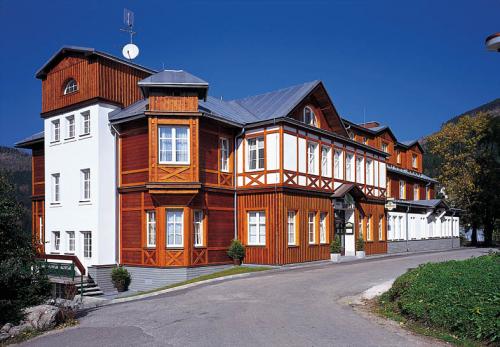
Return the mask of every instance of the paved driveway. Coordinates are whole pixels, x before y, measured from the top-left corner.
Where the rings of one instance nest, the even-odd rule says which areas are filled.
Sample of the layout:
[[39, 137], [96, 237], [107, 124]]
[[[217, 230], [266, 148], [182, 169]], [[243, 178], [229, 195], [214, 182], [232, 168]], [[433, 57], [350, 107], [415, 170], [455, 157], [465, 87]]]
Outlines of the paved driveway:
[[330, 264], [270, 273], [262, 273], [255, 276], [214, 283], [138, 301], [103, 307], [92, 311], [82, 318], [78, 327], [48, 334], [27, 342], [24, 346], [186, 346], [337, 346], [342, 345], [357, 346], [386, 346], [431, 345], [428, 341], [412, 335], [399, 328], [381, 324], [375, 319], [361, 315], [348, 306], [337, 302], [342, 298], [360, 293], [371, 287], [396, 277], [407, 269], [428, 261], [442, 261], [452, 259], [462, 259], [483, 254], [485, 250], [467, 249], [438, 253], [432, 253], [374, 259], [363, 262], [339, 264]]

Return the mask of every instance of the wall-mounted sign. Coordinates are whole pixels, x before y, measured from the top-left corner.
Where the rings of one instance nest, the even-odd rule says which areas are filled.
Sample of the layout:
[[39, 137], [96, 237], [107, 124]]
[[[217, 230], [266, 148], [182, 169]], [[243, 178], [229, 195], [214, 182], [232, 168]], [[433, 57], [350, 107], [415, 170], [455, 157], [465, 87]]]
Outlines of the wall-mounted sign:
[[387, 203], [385, 205], [385, 209], [388, 209], [386, 210], [391, 211], [395, 209], [396, 208], [396, 204], [392, 201], [387, 201]]

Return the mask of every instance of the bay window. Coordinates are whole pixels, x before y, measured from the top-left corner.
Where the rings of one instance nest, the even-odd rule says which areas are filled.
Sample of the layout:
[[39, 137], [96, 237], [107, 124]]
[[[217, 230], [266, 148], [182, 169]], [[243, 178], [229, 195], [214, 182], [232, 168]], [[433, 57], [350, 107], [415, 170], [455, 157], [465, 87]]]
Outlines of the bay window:
[[248, 149], [247, 153], [248, 161], [247, 165], [249, 170], [264, 170], [264, 137], [257, 137], [255, 138], [251, 138], [247, 140]]
[[167, 231], [167, 247], [175, 248], [176, 247], [183, 247], [183, 219], [184, 215], [182, 210], [167, 210], [167, 216], [166, 220], [167, 224], [166, 233]]
[[266, 244], [266, 220], [264, 211], [250, 211], [247, 216], [248, 220], [248, 245], [258, 245], [258, 246]]
[[189, 128], [186, 126], [159, 126], [159, 164], [189, 164]]

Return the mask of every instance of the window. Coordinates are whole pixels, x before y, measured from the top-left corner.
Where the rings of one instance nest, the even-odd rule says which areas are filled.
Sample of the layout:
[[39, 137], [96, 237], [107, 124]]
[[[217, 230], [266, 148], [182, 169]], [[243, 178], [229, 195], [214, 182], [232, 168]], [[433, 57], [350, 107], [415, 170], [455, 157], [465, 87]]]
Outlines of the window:
[[354, 155], [350, 153], [347, 153], [346, 156], [346, 179], [349, 181], [354, 181], [354, 171], [353, 173], [354, 167]]
[[183, 210], [167, 210], [167, 247], [183, 247]]
[[75, 134], [75, 123], [74, 116], [72, 115], [67, 117], [66, 118], [66, 138], [71, 139], [69, 138], [74, 138]]
[[184, 126], [175, 127], [173, 126], [159, 126], [159, 162], [162, 164], [189, 164], [189, 141], [188, 137], [189, 131], [188, 127]]
[[91, 196], [90, 185], [90, 169], [82, 169], [81, 172], [81, 201], [89, 201]]
[[366, 226], [367, 240], [369, 241], [373, 240], [372, 225], [372, 215], [368, 215], [367, 218], [366, 222]]
[[53, 251], [55, 252], [59, 252], [60, 250], [60, 232], [58, 231], [54, 231], [53, 234]]
[[362, 143], [366, 145], [367, 145], [368, 141], [367, 137], [363, 137], [362, 139]]
[[322, 170], [321, 175], [325, 177], [331, 177], [331, 148], [323, 145], [322, 150], [322, 159], [321, 157], [322, 165]]
[[360, 156], [356, 156], [356, 173], [357, 183], [364, 183], [364, 158]]
[[200, 210], [195, 210], [194, 213], [194, 243], [195, 246], [199, 247], [203, 246], [203, 212]]
[[412, 167], [414, 168], [418, 168], [417, 156], [416, 154], [412, 154]]
[[369, 185], [373, 185], [373, 162], [371, 159], [367, 159], [366, 162], [366, 184]]
[[51, 129], [52, 135], [51, 133], [52, 141], [52, 142], [56, 142], [60, 141], [60, 120], [56, 119], [58, 120], [53, 120], [51, 123]]
[[414, 184], [414, 190], [413, 192], [414, 196], [414, 200], [419, 200], [419, 186], [418, 184]]
[[248, 245], [265, 245], [266, 241], [265, 212], [261, 211], [253, 211], [248, 213]]
[[224, 138], [220, 138], [220, 170], [224, 172], [228, 172], [229, 170], [229, 144], [228, 139]]
[[252, 138], [247, 140], [248, 148], [248, 166], [249, 170], [264, 170], [264, 137], [258, 137], [256, 138]]
[[401, 199], [405, 199], [406, 197], [405, 185], [405, 181], [401, 180], [400, 179], [399, 186], [399, 198]]
[[155, 247], [156, 245], [156, 215], [155, 211], [147, 211], [146, 213], [146, 217], [147, 243], [147, 247]]
[[335, 150], [334, 159], [334, 178], [339, 179], [343, 179], [343, 160], [342, 151], [340, 150]]
[[397, 163], [400, 164], [401, 162], [401, 155], [400, 150], [396, 150], [396, 155]]
[[349, 130], [348, 131], [348, 135], [350, 139], [354, 140], [355, 138], [355, 136], [353, 132]]
[[384, 240], [383, 229], [383, 222], [384, 218], [383, 215], [380, 215], [378, 221], [378, 240], [380, 241]]
[[323, 212], [321, 212], [320, 215], [320, 222], [319, 220], [320, 226], [319, 224], [320, 230], [320, 243], [324, 244], [325, 243], [327, 242], [327, 213]]
[[295, 227], [296, 212], [294, 211], [288, 211], [287, 225], [288, 237], [288, 245], [295, 245], [297, 244], [296, 235], [296, 225]]
[[388, 153], [388, 144], [384, 142], [382, 142], [382, 151], [386, 153]]
[[430, 200], [431, 199], [430, 194], [430, 190], [429, 186], [426, 186], [425, 189], [425, 195], [427, 200]]
[[61, 199], [60, 198], [60, 174], [58, 173], [56, 173], [51, 175], [52, 177], [52, 202], [55, 203], [59, 203]]
[[73, 231], [67, 231], [67, 237], [68, 243], [67, 247], [68, 253], [74, 253], [75, 251], [75, 232]]
[[64, 88], [64, 95], [65, 95], [78, 91], [78, 86], [75, 80], [74, 79], [70, 79], [66, 84]]
[[308, 238], [309, 244], [315, 244], [316, 242], [316, 230], [315, 217], [316, 213], [314, 212], [309, 212], [308, 215]]
[[81, 114], [82, 126], [82, 131], [81, 135], [86, 135], [90, 134], [90, 111], [89, 113], [88, 111]]
[[358, 222], [358, 236], [359, 238], [363, 238], [363, 217], [360, 213], [359, 215]]
[[304, 109], [303, 114], [303, 119], [304, 123], [305, 123], [312, 126], [317, 126], [316, 118], [315, 114], [311, 108], [306, 106]]
[[317, 152], [318, 144], [314, 142], [309, 142], [307, 147], [308, 163], [308, 173], [311, 174], [318, 174], [318, 163]]
[[87, 258], [91, 258], [92, 256], [92, 235], [90, 231], [84, 231], [86, 232], [81, 232], [83, 233], [84, 241], [84, 257]]

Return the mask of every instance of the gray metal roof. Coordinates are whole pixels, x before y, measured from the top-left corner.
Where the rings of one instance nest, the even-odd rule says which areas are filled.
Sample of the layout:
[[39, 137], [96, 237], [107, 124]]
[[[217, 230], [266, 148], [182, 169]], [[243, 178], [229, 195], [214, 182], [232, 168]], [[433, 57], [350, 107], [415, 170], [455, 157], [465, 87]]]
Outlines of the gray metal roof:
[[69, 45], [61, 47], [55, 54], [53, 54], [41, 68], [37, 70], [36, 75], [35, 73], [36, 78], [42, 78], [46, 73], [47, 68], [51, 65], [52, 61], [58, 57], [59, 55], [69, 51], [69, 52], [73, 52], [89, 54], [91, 55], [94, 54], [111, 60], [116, 61], [121, 63], [135, 68], [149, 73], [154, 73], [157, 71], [138, 64], [132, 63], [132, 62], [112, 55], [104, 52], [98, 51], [93, 48], [85, 47], [73, 46]]
[[443, 199], [432, 199], [428, 200], [397, 200], [393, 201], [397, 204], [404, 205], [410, 205], [414, 207], [431, 208], [433, 209], [441, 205], [446, 208], [450, 208], [449, 207]]
[[430, 182], [437, 183], [438, 181], [428, 176], [421, 173], [416, 172], [401, 168], [394, 166], [390, 164], [387, 164], [387, 171], [396, 173], [404, 175], [410, 177]]
[[20, 148], [28, 148], [33, 144], [41, 142], [45, 141], [44, 140], [44, 131], [41, 131], [26, 138], [20, 141], [15, 143], [15, 147]]
[[410, 147], [419, 142], [417, 141], [419, 140], [410, 140], [406, 141], [402, 141], [398, 143], [405, 145], [404, 146]]
[[109, 121], [116, 123], [127, 120], [131, 120], [135, 117], [144, 117], [144, 113], [148, 104], [148, 99], [142, 99], [134, 103], [123, 109], [119, 109], [112, 111], [109, 115]]
[[155, 86], [162, 87], [166, 86], [187, 87], [203, 87], [207, 88], [209, 84], [205, 81], [198, 77], [193, 75], [186, 71], [182, 70], [163, 70], [152, 75], [138, 82], [139, 87], [148, 86], [154, 87]]

